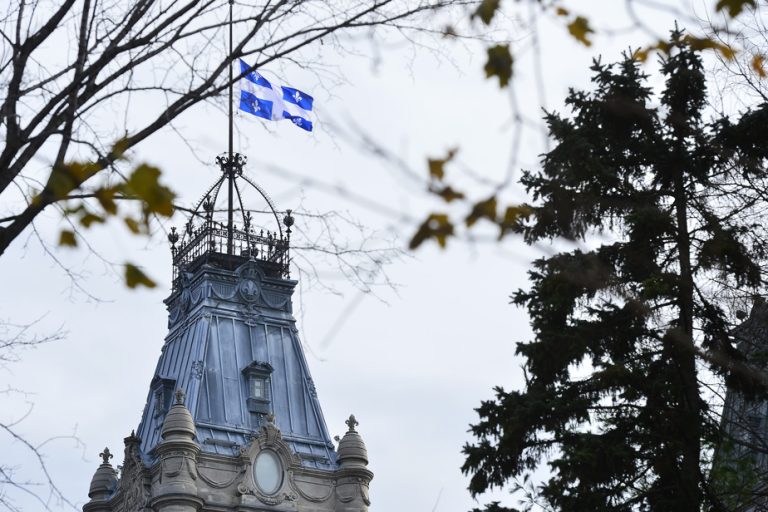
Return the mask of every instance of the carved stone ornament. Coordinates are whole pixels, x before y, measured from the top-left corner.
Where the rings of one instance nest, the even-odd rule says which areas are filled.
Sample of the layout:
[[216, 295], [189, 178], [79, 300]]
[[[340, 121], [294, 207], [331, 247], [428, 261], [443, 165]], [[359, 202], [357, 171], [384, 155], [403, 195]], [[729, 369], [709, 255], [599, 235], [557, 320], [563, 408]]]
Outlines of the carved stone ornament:
[[190, 376], [196, 379], [201, 379], [203, 375], [204, 369], [204, 362], [201, 360], [195, 360], [192, 364], [190, 368]]
[[246, 303], [239, 311], [239, 315], [243, 320], [245, 324], [252, 327], [256, 325], [261, 317], [261, 312], [255, 303]]
[[116, 512], [151, 512], [148, 505], [150, 497], [150, 485], [147, 472], [141, 460], [139, 449], [140, 440], [132, 433], [125, 441], [125, 457], [119, 482], [117, 492], [119, 499], [118, 505], [115, 509]]
[[247, 303], [255, 303], [260, 299], [261, 289], [262, 274], [257, 264], [253, 259], [238, 268], [236, 272], [238, 276], [237, 290], [243, 300]]
[[192, 303], [192, 299], [191, 282], [192, 274], [183, 270], [180, 273], [181, 291], [179, 301], [179, 307], [182, 312], [186, 312], [190, 307]]
[[289, 473], [289, 483], [294, 491], [298, 493], [301, 497], [310, 502], [317, 503], [322, 503], [332, 498], [336, 489], [337, 483], [335, 479], [330, 480], [324, 487], [324, 492], [321, 494], [313, 494], [309, 492], [309, 488], [314, 488], [316, 493], [318, 487], [323, 487], [316, 481], [304, 480], [294, 475], [291, 470]]
[[[293, 485], [289, 481], [294, 469], [301, 467], [301, 460], [291, 449], [289, 445], [283, 440], [281, 432], [275, 425], [273, 416], [269, 414], [267, 423], [261, 427], [260, 436], [252, 438], [251, 443], [246, 447], [241, 448], [240, 452], [247, 466], [246, 470], [237, 486], [238, 493], [242, 495], [253, 495], [261, 502], [269, 506], [274, 506], [287, 501], [294, 501], [299, 498], [292, 490]], [[261, 492], [255, 482], [254, 475], [255, 460], [263, 450], [269, 450], [276, 456], [280, 463], [283, 474], [280, 484], [275, 492], [268, 495]]]

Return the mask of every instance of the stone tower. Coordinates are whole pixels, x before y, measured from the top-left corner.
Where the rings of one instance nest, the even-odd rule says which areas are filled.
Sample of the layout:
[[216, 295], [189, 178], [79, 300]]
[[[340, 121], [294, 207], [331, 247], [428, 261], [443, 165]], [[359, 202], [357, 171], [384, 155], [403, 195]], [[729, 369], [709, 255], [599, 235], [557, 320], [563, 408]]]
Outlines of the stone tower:
[[[292, 294], [297, 282], [290, 279], [290, 234], [294, 220], [289, 210], [281, 217], [266, 193], [242, 173], [245, 158], [237, 154], [217, 158], [223, 174], [198, 203], [181, 235], [173, 228], [169, 237], [173, 256], [174, 274], [172, 291], [166, 302], [169, 313], [168, 333], [148, 392], [148, 397], [138, 429], [125, 439], [125, 456], [119, 476], [111, 466], [109, 449], [102, 453], [103, 461], [93, 478], [84, 512], [312, 511], [364, 512], [369, 504], [368, 487], [373, 475], [367, 468], [367, 452], [353, 415], [347, 421], [348, 430], [335, 449], [331, 440], [298, 335], [292, 308]], [[268, 207], [267, 221], [256, 229], [251, 212], [243, 206], [248, 190], [264, 199]], [[219, 196], [228, 200], [225, 206], [217, 207]]]
[[[716, 452], [711, 476], [713, 488], [723, 505], [734, 511], [747, 512], [768, 510], [768, 400], [759, 391], [751, 396], [730, 386], [725, 395], [721, 425], [721, 440]], [[768, 369], [768, 304], [759, 299], [754, 305], [750, 314], [732, 333], [740, 353], [744, 356], [748, 371], [766, 373]]]

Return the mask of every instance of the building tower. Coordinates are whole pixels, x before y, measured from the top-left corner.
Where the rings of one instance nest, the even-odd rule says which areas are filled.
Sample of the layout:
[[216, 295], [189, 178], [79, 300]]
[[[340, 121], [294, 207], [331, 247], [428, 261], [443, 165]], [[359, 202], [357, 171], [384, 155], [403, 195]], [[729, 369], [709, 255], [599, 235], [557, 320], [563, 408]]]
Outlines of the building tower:
[[[760, 389], [742, 390], [730, 385], [726, 391], [721, 422], [720, 441], [715, 454], [711, 478], [716, 496], [728, 510], [747, 512], [768, 510], [768, 400]], [[761, 299], [757, 299], [749, 315], [732, 333], [737, 348], [747, 364], [743, 371], [762, 374], [763, 380], [768, 370], [768, 303]]]
[[[93, 478], [84, 512], [313, 511], [364, 512], [369, 505], [368, 486], [373, 475], [367, 468], [367, 452], [353, 415], [347, 421], [348, 430], [334, 450], [297, 332], [291, 297], [297, 282], [290, 279], [290, 235], [294, 221], [290, 209], [281, 216], [267, 194], [243, 173], [244, 156], [231, 152], [216, 159], [223, 173], [198, 202], [182, 233], [172, 229], [169, 237], [173, 259], [173, 282], [171, 294], [165, 301], [169, 312], [168, 333], [150, 387], [139, 428], [125, 439], [125, 455], [120, 475], [111, 467], [109, 449], [102, 453], [103, 461]], [[267, 220], [256, 228], [251, 211], [244, 206], [252, 193], [266, 201]], [[226, 196], [226, 204], [217, 203]]]

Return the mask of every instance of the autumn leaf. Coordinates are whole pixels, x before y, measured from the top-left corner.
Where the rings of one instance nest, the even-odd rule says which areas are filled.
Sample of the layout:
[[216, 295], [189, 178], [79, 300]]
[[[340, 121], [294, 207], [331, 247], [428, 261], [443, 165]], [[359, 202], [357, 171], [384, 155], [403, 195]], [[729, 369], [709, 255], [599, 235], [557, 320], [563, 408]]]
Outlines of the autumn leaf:
[[736, 53], [729, 45], [714, 40], [710, 38], [701, 38], [689, 35], [686, 35], [684, 39], [690, 46], [694, 50], [701, 51], [699, 50], [711, 49], [718, 52], [727, 60], [734, 60]]
[[756, 0], [719, 0], [716, 5], [716, 11], [728, 10], [728, 16], [734, 17], [738, 16], [743, 11], [745, 7], [756, 8], [757, 6]]
[[646, 62], [651, 53], [652, 52], [656, 51], [667, 54], [671, 51], [671, 45], [667, 42], [663, 41], [659, 41], [654, 44], [635, 50], [632, 55], [633, 59], [639, 62]]
[[148, 288], [154, 288], [157, 284], [147, 276], [136, 266], [130, 263], [126, 263], [125, 268], [125, 275], [126, 285], [130, 288], [135, 288], [138, 286], [144, 286]]
[[124, 137], [115, 142], [112, 148], [111, 153], [115, 158], [119, 159], [123, 159], [126, 151], [127, 151], [131, 143], [130, 138]]
[[479, 202], [474, 205], [472, 210], [465, 220], [467, 227], [471, 227], [473, 225], [479, 220], [483, 218], [496, 222], [497, 201], [495, 195], [485, 200]]
[[439, 180], [443, 180], [445, 173], [444, 168], [445, 164], [453, 159], [458, 149], [452, 149], [448, 151], [446, 158], [440, 159], [428, 159], [428, 165], [429, 173], [430, 177]]
[[77, 241], [74, 232], [67, 230], [61, 230], [59, 238], [59, 246], [72, 247], [77, 247]]
[[159, 179], [161, 172], [158, 168], [145, 164], [141, 164], [131, 174], [125, 184], [125, 189], [127, 194], [136, 196], [144, 201], [147, 213], [155, 213], [163, 216], [170, 217], [173, 213], [173, 200], [175, 196], [171, 190], [159, 183]]
[[113, 215], [117, 214], [117, 205], [115, 201], [117, 190], [115, 187], [103, 187], [94, 191], [94, 195], [102, 207], [108, 214]]
[[559, 16], [568, 16], [569, 14], [569, 10], [563, 7], [557, 7], [555, 13]]
[[757, 73], [759, 77], [764, 78], [767, 76], [765, 68], [764, 69], [765, 57], [759, 54], [754, 56], [751, 62], [751, 66], [753, 70]]
[[569, 33], [577, 40], [588, 47], [593, 43], [588, 39], [588, 35], [595, 32], [590, 26], [587, 19], [581, 16], [577, 16], [572, 22], [567, 25]]
[[409, 243], [409, 248], [412, 250], [418, 248], [421, 244], [430, 239], [435, 239], [442, 248], [446, 247], [447, 238], [454, 235], [454, 228], [447, 215], [445, 214], [432, 213], [419, 227]]
[[141, 225], [138, 221], [134, 219], [126, 216], [123, 220], [129, 230], [134, 234], [139, 234], [141, 231]]
[[437, 195], [447, 202], [449, 203], [455, 200], [464, 199], [465, 195], [461, 192], [454, 189], [451, 186], [447, 185], [446, 186], [437, 188], [430, 188], [430, 192], [431, 192]]
[[500, 231], [499, 236], [500, 241], [507, 233], [515, 231], [519, 224], [521, 219], [526, 219], [532, 214], [533, 210], [527, 204], [522, 204], [520, 205], [510, 206], [506, 208], [503, 218], [499, 224]]
[[54, 201], [63, 199], [67, 197], [69, 193], [81, 186], [87, 180], [98, 172], [104, 168], [100, 164], [89, 162], [71, 162], [53, 168], [48, 178], [45, 189], [52, 197]]
[[97, 223], [103, 223], [107, 220], [103, 217], [89, 212], [85, 212], [79, 220], [84, 227], [89, 228], [92, 224]]
[[499, 7], [499, 0], [482, 0], [482, 1], [473, 14], [473, 17], [478, 17], [482, 20], [484, 24], [488, 25], [491, 21]]
[[488, 60], [484, 68], [487, 79], [497, 75], [499, 81], [500, 88], [507, 86], [512, 75], [513, 58], [510, 52], [509, 45], [497, 45], [487, 49]]

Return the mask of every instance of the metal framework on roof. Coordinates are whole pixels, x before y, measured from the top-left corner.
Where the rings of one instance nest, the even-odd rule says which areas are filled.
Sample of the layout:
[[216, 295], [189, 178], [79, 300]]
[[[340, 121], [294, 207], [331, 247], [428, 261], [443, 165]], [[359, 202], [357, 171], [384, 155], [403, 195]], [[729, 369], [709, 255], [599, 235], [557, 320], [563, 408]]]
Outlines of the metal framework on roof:
[[[262, 261], [268, 274], [288, 278], [290, 274], [290, 244], [291, 228], [294, 223], [291, 210], [287, 210], [281, 220], [276, 206], [265, 190], [242, 172], [247, 160], [245, 156], [234, 152], [231, 157], [227, 154], [218, 156], [215, 160], [223, 173], [207, 190], [191, 211], [191, 215], [180, 235], [174, 226], [168, 236], [173, 258], [173, 288], [178, 288], [179, 271], [203, 257], [227, 261], [227, 256], [242, 256]], [[254, 227], [253, 210], [247, 209], [243, 200], [246, 190], [255, 191], [266, 203], [268, 216], [275, 220], [273, 230]], [[227, 186], [227, 208], [217, 207], [225, 182]], [[219, 217], [226, 212], [226, 220]]]

